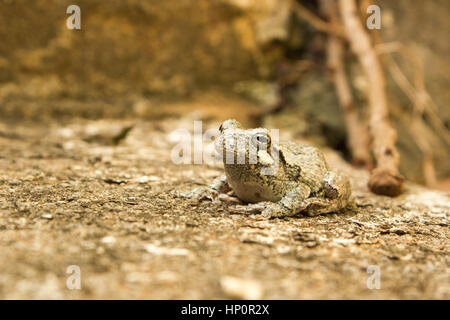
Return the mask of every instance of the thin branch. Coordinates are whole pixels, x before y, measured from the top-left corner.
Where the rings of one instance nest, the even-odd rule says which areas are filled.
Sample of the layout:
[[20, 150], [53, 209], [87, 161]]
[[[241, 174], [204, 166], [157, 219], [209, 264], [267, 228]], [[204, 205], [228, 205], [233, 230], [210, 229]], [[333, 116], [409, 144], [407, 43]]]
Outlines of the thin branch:
[[[414, 87], [410, 82], [391, 55], [387, 55], [387, 61], [392, 77], [399, 87], [411, 101], [414, 107], [411, 121], [409, 126], [411, 135], [414, 137], [414, 141], [422, 153], [422, 168], [426, 186], [432, 187], [436, 185], [437, 181], [435, 169], [433, 161], [433, 151], [428, 141], [425, 137], [426, 128], [421, 116], [428, 110], [434, 113], [433, 106], [430, 106], [431, 99], [426, 91], [425, 86], [423, 66], [422, 62], [414, 55], [410, 53], [404, 45], [398, 42], [378, 44], [376, 48], [378, 53], [386, 53], [398, 52], [412, 62], [414, 70]], [[437, 130], [444, 139], [448, 139], [448, 133], [439, 126]]]
[[370, 41], [370, 37], [365, 31], [359, 18], [358, 11], [354, 0], [339, 0], [339, 7], [344, 25], [345, 30], [352, 49], [357, 56], [361, 65], [370, 84], [368, 95], [370, 110], [370, 131], [373, 143], [373, 151], [376, 161], [376, 167], [372, 172], [369, 182], [369, 187], [374, 193], [395, 196], [401, 194], [404, 189], [404, 180], [398, 171], [399, 155], [395, 145], [396, 137], [396, 133], [389, 121], [389, 115], [385, 87], [385, 80], [383, 70], [377, 54]]
[[296, 14], [301, 17], [304, 21], [308, 23], [313, 27], [318, 30], [329, 34], [333, 34], [336, 36], [344, 38], [346, 34], [340, 25], [335, 25], [328, 23], [320, 18], [316, 15], [307, 9], [295, 0], [291, 0], [292, 8]]
[[386, 54], [394, 52], [398, 52], [413, 63], [415, 74], [414, 78], [415, 88], [401, 70], [399, 66], [391, 56], [388, 57], [389, 69], [394, 80], [400, 88], [416, 107], [416, 112], [425, 113], [429, 118], [434, 128], [446, 142], [448, 144], [450, 144], [450, 133], [444, 125], [436, 112], [438, 108], [425, 88], [423, 66], [422, 62], [414, 55], [400, 42], [390, 42], [377, 45], [376, 48], [378, 54]]
[[[343, 40], [333, 34], [329, 34], [327, 46], [327, 63], [336, 91], [336, 92], [346, 125], [347, 133], [347, 144], [351, 152], [353, 162], [358, 165], [369, 167], [372, 163], [369, 147], [369, 138], [367, 132], [359, 117], [345, 70], [345, 64], [344, 60], [345, 48]], [[338, 25], [337, 7], [334, 0], [320, 0], [320, 7], [321, 13], [329, 20], [331, 25]]]

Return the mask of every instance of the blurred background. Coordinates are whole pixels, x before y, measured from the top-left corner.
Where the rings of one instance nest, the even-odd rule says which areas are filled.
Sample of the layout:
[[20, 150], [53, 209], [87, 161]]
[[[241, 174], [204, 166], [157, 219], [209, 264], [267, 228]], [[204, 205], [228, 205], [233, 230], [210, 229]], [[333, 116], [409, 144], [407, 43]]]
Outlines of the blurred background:
[[[326, 48], [327, 35], [315, 29], [296, 11], [291, 0], [81, 0], [77, 1], [51, 0], [0, 0], [0, 107], [1, 121], [9, 126], [18, 123], [66, 123], [76, 119], [143, 119], [158, 122], [194, 113], [196, 118], [208, 121], [234, 117], [249, 126], [266, 126], [290, 130], [294, 136], [310, 140], [313, 144], [335, 148], [349, 160], [349, 151], [346, 142], [346, 129], [334, 88], [327, 71]], [[446, 0], [421, 1], [417, 0], [374, 1], [381, 9], [381, 30], [377, 31], [381, 43], [400, 43], [401, 51], [388, 53], [395, 63], [383, 61], [388, 86], [387, 91], [392, 122], [398, 133], [398, 146], [401, 157], [400, 171], [407, 179], [436, 188], [450, 190], [450, 147], [447, 139], [450, 122], [449, 93], [449, 18], [450, 2]], [[348, 49], [345, 58], [347, 70], [361, 118], [367, 118], [367, 104], [365, 91], [370, 84], [365, 80], [355, 57]], [[408, 82], [414, 83], [420, 77], [432, 102], [427, 110], [420, 113], [420, 125], [412, 127], [411, 120], [416, 110], [414, 100], [402, 86], [399, 74], [390, 72], [395, 65]], [[81, 30], [66, 29], [66, 7], [76, 3], [81, 9]], [[298, 0], [300, 4], [318, 17], [320, 13], [318, 0]], [[423, 66], [423, 74], [417, 74], [417, 65]], [[417, 142], [417, 134], [424, 138], [425, 144]], [[370, 1], [359, 1], [362, 8]]]
[[[450, 190], [450, 147], [449, 68], [450, 0], [355, 0], [361, 22], [384, 69], [389, 112], [392, 125], [396, 129], [401, 173], [409, 180], [402, 195], [394, 198], [375, 195], [368, 188], [370, 164], [359, 168], [354, 153], [369, 145], [353, 149], [350, 137], [363, 137], [373, 110], [367, 98], [376, 81], [367, 77], [349, 43], [338, 10], [327, 12], [321, 0], [0, 0], [0, 299], [58, 299], [69, 298], [96, 299], [416, 299], [449, 299], [448, 273], [449, 241], [448, 217], [450, 193], [426, 189]], [[187, 131], [177, 134], [177, 129], [193, 130], [193, 120], [202, 120], [203, 129], [218, 128], [221, 121], [233, 117], [248, 127], [261, 126], [280, 129], [280, 137], [320, 146], [332, 167], [348, 173], [353, 187], [351, 206], [339, 214], [266, 220], [253, 215], [230, 215], [229, 204], [206, 201], [194, 206], [177, 192], [208, 184], [223, 172], [222, 164], [176, 165], [170, 155]], [[332, 38], [343, 39], [341, 66], [355, 110], [352, 126], [336, 82], [336, 69], [329, 65]], [[366, 30], [368, 5], [377, 4], [381, 9], [381, 30]], [[68, 5], [78, 5], [81, 10], [81, 31], [66, 28]], [[379, 266], [381, 274], [381, 291], [368, 287], [369, 267]], [[67, 285], [73, 265], [81, 269], [81, 291]], [[358, 124], [361, 134], [349, 134]], [[392, 148], [384, 148], [384, 155], [392, 155]], [[376, 132], [386, 138], [386, 129]], [[340, 17], [331, 25], [333, 14]]]

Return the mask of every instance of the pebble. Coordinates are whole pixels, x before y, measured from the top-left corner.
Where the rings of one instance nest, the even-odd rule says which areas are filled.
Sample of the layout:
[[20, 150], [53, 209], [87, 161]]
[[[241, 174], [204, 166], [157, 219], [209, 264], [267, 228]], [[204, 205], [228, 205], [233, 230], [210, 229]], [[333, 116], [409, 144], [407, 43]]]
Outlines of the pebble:
[[112, 236], [106, 236], [101, 239], [101, 242], [105, 244], [111, 244], [109, 245], [116, 243], [116, 238]]
[[246, 279], [228, 276], [223, 276], [220, 281], [220, 284], [223, 291], [226, 295], [232, 298], [238, 299], [253, 300], [257, 300], [262, 299], [263, 295], [263, 288], [260, 282], [256, 281], [257, 280]]
[[143, 184], [150, 182], [160, 181], [162, 179], [156, 176], [142, 176], [137, 179], [137, 182]]
[[191, 254], [192, 253], [188, 250], [183, 248], [166, 248], [157, 246], [150, 244], [144, 246], [145, 250], [150, 253], [158, 255], [164, 255], [183, 256], [187, 256]]

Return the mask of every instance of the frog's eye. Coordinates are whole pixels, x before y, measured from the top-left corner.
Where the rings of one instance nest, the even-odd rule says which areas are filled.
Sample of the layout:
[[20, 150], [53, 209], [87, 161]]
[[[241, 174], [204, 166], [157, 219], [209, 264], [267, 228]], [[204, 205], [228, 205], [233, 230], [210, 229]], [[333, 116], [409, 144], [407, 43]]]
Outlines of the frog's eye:
[[256, 135], [256, 139], [259, 143], [266, 144], [267, 144], [268, 140], [268, 138], [266, 136], [262, 135], [258, 135], [257, 137]]
[[270, 138], [267, 134], [263, 134], [259, 133], [260, 134], [255, 134], [252, 138], [254, 144], [257, 145], [267, 147], [269, 144], [270, 146]]

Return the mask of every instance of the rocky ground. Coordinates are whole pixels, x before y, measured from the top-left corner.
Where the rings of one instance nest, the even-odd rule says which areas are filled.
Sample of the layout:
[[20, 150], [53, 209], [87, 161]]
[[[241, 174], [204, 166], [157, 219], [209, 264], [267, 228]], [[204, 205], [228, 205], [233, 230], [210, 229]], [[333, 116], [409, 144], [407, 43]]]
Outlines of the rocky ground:
[[[326, 152], [330, 164], [350, 174], [354, 188], [352, 205], [343, 212], [327, 215], [266, 220], [257, 215], [245, 216], [228, 214], [227, 204], [206, 202], [193, 206], [175, 195], [174, 190], [185, 191], [209, 182], [222, 171], [219, 165], [176, 165], [171, 161], [170, 152], [174, 145], [173, 130], [182, 127], [193, 129], [190, 118], [162, 122], [73, 120], [67, 123], [1, 123], [0, 131], [0, 298], [61, 298], [108, 299], [112, 298], [185, 299], [259, 298], [268, 299], [422, 299], [450, 299], [450, 288], [448, 211], [450, 207], [450, 198], [448, 194], [408, 184], [404, 195], [394, 199], [370, 194], [366, 186], [369, 173], [351, 167], [332, 151]], [[81, 272], [81, 290], [67, 289], [68, 266], [77, 265]], [[379, 271], [381, 288], [369, 288], [368, 284], [376, 285], [374, 278]]]

